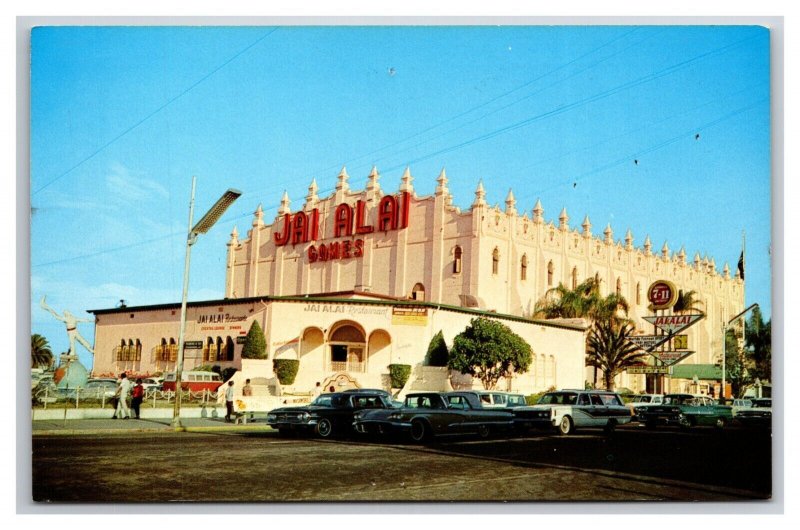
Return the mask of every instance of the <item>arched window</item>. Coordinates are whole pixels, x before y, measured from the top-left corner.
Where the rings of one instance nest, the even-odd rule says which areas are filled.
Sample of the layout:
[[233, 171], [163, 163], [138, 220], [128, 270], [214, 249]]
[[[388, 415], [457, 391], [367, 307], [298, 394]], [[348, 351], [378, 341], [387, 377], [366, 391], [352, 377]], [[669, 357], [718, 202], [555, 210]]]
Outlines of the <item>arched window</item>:
[[571, 282], [572, 286], [571, 287], [573, 290], [577, 288], [578, 283], [577, 278], [577, 267], [573, 267], [571, 275]]
[[620, 296], [622, 287], [621, 278], [618, 277], [616, 281], [616, 285], [615, 290], [617, 296]]
[[141, 360], [142, 346], [141, 341], [137, 338], [135, 342], [136, 357], [136, 361]]
[[462, 269], [462, 250], [460, 246], [455, 246], [454, 251], [453, 274], [457, 274], [461, 273]]
[[225, 360], [224, 353], [224, 344], [223, 340], [221, 336], [218, 336], [216, 340], [216, 344], [217, 358], [220, 361]]
[[553, 263], [552, 261], [549, 261], [547, 267], [547, 284], [550, 288], [553, 284], [553, 272], [554, 268]]
[[498, 248], [493, 249], [492, 258], [492, 274], [498, 274], [499, 268], [499, 264], [500, 254]]
[[527, 279], [527, 272], [528, 264], [527, 255], [523, 254], [521, 261], [521, 280], [524, 281]]
[[425, 289], [423, 283], [416, 283], [413, 288], [411, 295], [411, 299], [418, 301], [425, 301]]
[[229, 361], [233, 361], [234, 359], [234, 344], [233, 340], [231, 336], [227, 336], [226, 339], [226, 360]]
[[640, 282], [637, 282], [636, 289], [636, 304], [639, 305], [641, 304], [641, 286]]

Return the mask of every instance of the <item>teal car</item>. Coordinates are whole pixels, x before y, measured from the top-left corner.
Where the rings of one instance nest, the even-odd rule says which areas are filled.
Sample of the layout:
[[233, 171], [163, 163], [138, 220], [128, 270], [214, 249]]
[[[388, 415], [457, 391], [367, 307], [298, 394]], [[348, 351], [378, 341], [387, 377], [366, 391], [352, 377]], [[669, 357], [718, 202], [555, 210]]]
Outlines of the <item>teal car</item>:
[[651, 407], [640, 414], [647, 428], [655, 428], [659, 425], [676, 425], [682, 428], [689, 428], [697, 426], [713, 426], [721, 429], [732, 422], [732, 411], [730, 406], [721, 405], [708, 396], [697, 396], [690, 394], [666, 394], [662, 405]]

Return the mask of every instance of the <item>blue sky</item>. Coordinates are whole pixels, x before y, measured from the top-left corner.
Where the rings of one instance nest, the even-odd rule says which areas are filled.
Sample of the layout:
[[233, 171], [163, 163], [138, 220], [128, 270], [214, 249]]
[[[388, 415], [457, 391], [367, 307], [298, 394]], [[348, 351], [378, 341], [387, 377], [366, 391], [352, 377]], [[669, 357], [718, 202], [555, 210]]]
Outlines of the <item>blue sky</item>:
[[[746, 304], [757, 302], [770, 317], [770, 197], [769, 32], [756, 26], [543, 26], [487, 27], [41, 27], [31, 36], [31, 331], [47, 336], [56, 354], [68, 348], [63, 325], [38, 307], [43, 294], [54, 309], [90, 318], [85, 310], [114, 307], [121, 298], [130, 306], [180, 301], [191, 176], [197, 176], [196, 216], [200, 216], [229, 186], [245, 192], [219, 223], [193, 247], [189, 300], [220, 299], [224, 292], [226, 244], [235, 225], [244, 238], [259, 202], [270, 222], [285, 188], [297, 209], [313, 176], [323, 196], [332, 189], [341, 165], [347, 165], [352, 187], [362, 187], [373, 164], [379, 168], [383, 190], [397, 189], [403, 169], [409, 164], [418, 195], [432, 193], [440, 168], [446, 167], [455, 204], [467, 209], [482, 178], [491, 204], [502, 203], [512, 187], [519, 211], [530, 211], [539, 198], [550, 221], [565, 207], [575, 227], [589, 214], [596, 235], [610, 222], [617, 240], [630, 228], [639, 247], [649, 234], [656, 252], [666, 241], [673, 252], [684, 246], [690, 261], [697, 252], [735, 270], [745, 230], [747, 235]], [[80, 324], [81, 333], [92, 341], [92, 324]], [[91, 365], [91, 356], [79, 348], [84, 364]]]

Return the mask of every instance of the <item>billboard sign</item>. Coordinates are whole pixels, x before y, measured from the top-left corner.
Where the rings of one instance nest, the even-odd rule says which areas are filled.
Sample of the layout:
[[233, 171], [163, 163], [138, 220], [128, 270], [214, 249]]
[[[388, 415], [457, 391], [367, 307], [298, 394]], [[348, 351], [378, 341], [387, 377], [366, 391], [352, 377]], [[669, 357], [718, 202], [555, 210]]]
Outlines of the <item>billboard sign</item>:
[[674, 334], [690, 326], [703, 317], [703, 314], [688, 314], [684, 315], [673, 315], [647, 316], [641, 317], [658, 328], [670, 334]]

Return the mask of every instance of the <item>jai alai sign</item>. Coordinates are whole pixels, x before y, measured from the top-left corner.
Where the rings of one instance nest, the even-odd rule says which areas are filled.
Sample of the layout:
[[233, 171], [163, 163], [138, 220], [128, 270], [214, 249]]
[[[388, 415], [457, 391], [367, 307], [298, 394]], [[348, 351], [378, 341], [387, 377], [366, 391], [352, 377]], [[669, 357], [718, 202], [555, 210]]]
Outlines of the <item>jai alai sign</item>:
[[306, 250], [309, 262], [326, 261], [337, 259], [358, 258], [363, 257], [364, 245], [364, 238], [357, 237], [376, 232], [385, 232], [407, 228], [409, 223], [410, 197], [409, 192], [402, 192], [399, 196], [389, 195], [382, 197], [377, 206], [377, 217], [375, 225], [367, 224], [366, 217], [366, 202], [358, 199], [353, 207], [346, 203], [339, 204], [334, 211], [333, 220], [333, 238], [346, 237], [355, 239], [316, 244], [319, 238], [319, 209], [315, 208], [307, 212], [300, 211], [293, 214], [284, 214], [282, 229], [275, 228], [274, 241], [276, 246], [292, 245], [312, 243]]

